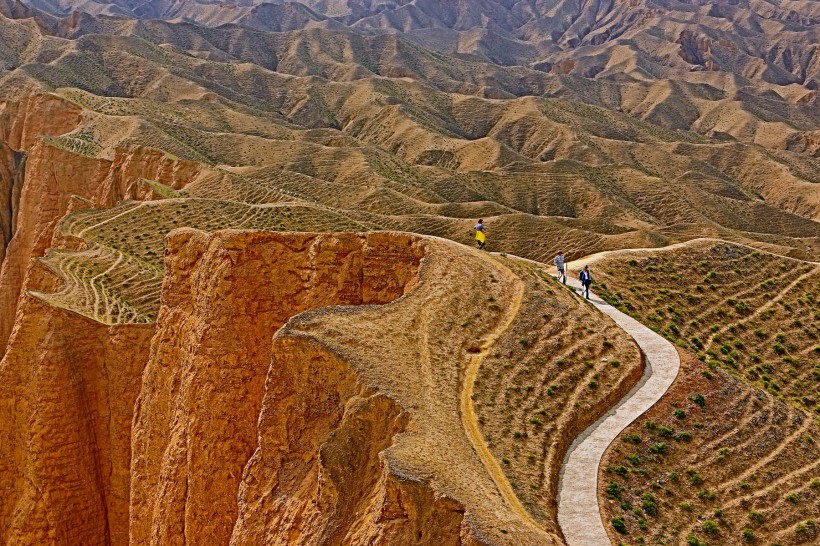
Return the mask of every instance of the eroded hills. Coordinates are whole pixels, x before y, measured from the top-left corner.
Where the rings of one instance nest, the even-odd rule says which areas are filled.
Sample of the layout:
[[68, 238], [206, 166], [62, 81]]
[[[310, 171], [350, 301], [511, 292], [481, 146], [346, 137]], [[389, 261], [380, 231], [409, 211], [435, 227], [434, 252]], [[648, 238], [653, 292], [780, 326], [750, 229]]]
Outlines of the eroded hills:
[[[747, 525], [754, 536], [794, 545], [815, 537], [805, 522], [815, 501], [816, 325], [816, 259], [820, 251], [816, 34], [819, 15], [813, 3], [600, 2], [581, 7], [569, 2], [171, 3], [0, 3], [0, 354], [0, 451], [0, 540], [15, 544], [562, 544], [555, 503], [561, 465], [572, 440], [632, 389], [647, 366], [626, 332], [550, 278], [546, 264], [559, 249], [575, 258], [612, 250], [593, 263], [600, 295], [680, 346], [684, 372], [662, 402], [614, 443], [601, 466], [602, 510], [614, 543], [687, 539], [738, 545]], [[479, 216], [489, 225], [490, 256], [464, 247]], [[729, 430], [736, 421], [764, 424], [762, 432]], [[716, 452], [715, 460], [688, 454], [690, 445]], [[716, 520], [717, 532], [704, 531], [702, 519]], [[707, 484], [686, 486], [693, 471]], [[643, 247], [628, 258], [616, 251]], [[622, 517], [626, 535], [612, 526]]]

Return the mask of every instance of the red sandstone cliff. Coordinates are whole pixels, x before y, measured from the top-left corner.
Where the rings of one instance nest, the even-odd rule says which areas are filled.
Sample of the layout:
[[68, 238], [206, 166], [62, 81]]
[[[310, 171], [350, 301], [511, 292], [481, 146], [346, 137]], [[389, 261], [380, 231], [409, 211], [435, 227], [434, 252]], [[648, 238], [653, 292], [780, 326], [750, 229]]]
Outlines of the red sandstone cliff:
[[[429, 490], [414, 483], [399, 484], [380, 469], [380, 453], [407, 424], [407, 417], [393, 401], [361, 387], [351, 367], [323, 350], [286, 340], [271, 344], [274, 332], [296, 312], [329, 305], [386, 304], [414, 286], [423, 249], [412, 237], [380, 234], [339, 236], [236, 232], [212, 235], [185, 229], [169, 236], [162, 310], [155, 325], [105, 326], [23, 294], [8, 352], [0, 364], [0, 436], [8, 440], [0, 443], [0, 483], [13, 486], [0, 500], [0, 540], [8, 544], [228, 544], [251, 544], [257, 536], [267, 543], [291, 543], [301, 524], [284, 521], [298, 512], [311, 511], [315, 520], [308, 525], [312, 542], [331, 543], [341, 524], [353, 525], [353, 508], [366, 509], [357, 520], [358, 534], [396, 544], [408, 526], [379, 526], [365, 520], [415, 510], [413, 525], [442, 526], [444, 543], [458, 540], [462, 511], [453, 501], [433, 499]], [[258, 449], [257, 424], [261, 410], [268, 435], [275, 420], [285, 418], [290, 426], [281, 446], [291, 461], [295, 453], [322, 464], [321, 477], [313, 470], [311, 479], [291, 483], [303, 488], [321, 481], [320, 505], [311, 507], [310, 491], [290, 491], [292, 502], [300, 502], [302, 492], [307, 505], [281, 506], [273, 510], [293, 531], [269, 525], [270, 508], [263, 510], [247, 480], [241, 494], [254, 508], [237, 501], [244, 467]], [[50, 292], [60, 282], [40, 265], [30, 268], [25, 288]], [[42, 235], [31, 250], [38, 254], [54, 242]], [[345, 448], [353, 458], [341, 466], [332, 453]], [[350, 468], [363, 470], [369, 478], [351, 480]], [[256, 455], [251, 466], [268, 465], [267, 458]], [[277, 378], [266, 390], [264, 385], [271, 369]], [[280, 445], [266, 440], [264, 450]]]
[[[397, 297], [414, 284], [422, 250], [409, 237], [396, 241], [385, 241], [382, 235], [306, 235], [253, 232], [209, 236], [188, 229], [170, 235], [168, 242], [163, 300], [135, 416], [133, 441], [131, 539], [134, 544], [228, 544], [237, 516], [237, 496], [244, 466], [257, 448], [257, 424], [269, 370], [279, 368], [271, 363], [273, 334], [293, 315], [307, 309], [332, 305], [382, 304]], [[311, 366], [297, 366], [299, 372], [318, 382], [324, 373], [329, 391], [309, 387], [310, 395], [324, 400], [314, 411], [330, 411], [335, 389], [344, 390], [347, 397], [354, 381], [349, 366], [340, 365], [344, 371], [320, 373]], [[301, 437], [303, 457], [311, 457], [319, 449], [296, 427], [288, 434]], [[380, 264], [392, 245], [398, 258]], [[324, 433], [337, 423], [328, 415]], [[296, 411], [289, 416], [295, 423], [301, 419]], [[391, 428], [392, 418], [379, 425]], [[377, 454], [384, 446], [370, 446]], [[302, 427], [312, 426], [308, 418]]]
[[86, 157], [48, 145], [37, 137], [41, 135], [61, 135], [76, 129], [81, 122], [81, 111], [76, 105], [52, 95], [36, 95], [20, 103], [0, 105], [0, 222], [3, 233], [0, 274], [0, 355], [4, 350], [14, 322], [22, 281], [30, 260], [40, 255], [33, 250], [36, 241], [42, 237], [50, 239], [52, 221], [63, 216], [73, 195], [81, 196], [100, 206], [112, 206], [123, 199], [143, 199], [151, 197], [151, 192], [138, 181], [143, 178], [153, 179], [172, 187], [181, 188], [195, 178], [201, 167], [198, 163], [170, 158], [161, 151], [147, 148], [117, 149], [113, 160]]
[[[0, 543], [20, 545], [63, 544], [128, 544], [128, 532], [131, 422], [134, 402], [139, 390], [154, 325], [106, 326], [67, 311], [51, 307], [24, 293], [20, 299], [18, 318], [5, 356], [0, 363], [0, 456], [0, 483], [7, 489], [0, 497]], [[36, 262], [28, 271], [25, 283], [26, 289], [51, 291], [60, 281]], [[44, 233], [34, 244], [32, 252], [41, 254], [52, 242]], [[51, 232], [56, 220], [42, 232]]]

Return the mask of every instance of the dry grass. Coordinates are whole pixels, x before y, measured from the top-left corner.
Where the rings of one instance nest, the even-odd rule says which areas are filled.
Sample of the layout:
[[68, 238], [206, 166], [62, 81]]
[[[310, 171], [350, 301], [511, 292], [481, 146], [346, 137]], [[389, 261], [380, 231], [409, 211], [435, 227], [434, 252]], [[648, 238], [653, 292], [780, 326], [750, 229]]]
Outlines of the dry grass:
[[[530, 264], [512, 263], [511, 267], [526, 281], [527, 289], [520, 313], [505, 339], [494, 347], [482, 364], [474, 395], [474, 406], [485, 438], [523, 504], [540, 521], [553, 519], [559, 466], [572, 439], [630, 389], [640, 377], [643, 367], [639, 352], [631, 338], [610, 320]], [[500, 308], [491, 293], [487, 291], [484, 314], [497, 314]], [[472, 329], [475, 316], [460, 324], [466, 331]], [[499, 281], [491, 277], [489, 287]], [[486, 295], [479, 287], [478, 294]]]

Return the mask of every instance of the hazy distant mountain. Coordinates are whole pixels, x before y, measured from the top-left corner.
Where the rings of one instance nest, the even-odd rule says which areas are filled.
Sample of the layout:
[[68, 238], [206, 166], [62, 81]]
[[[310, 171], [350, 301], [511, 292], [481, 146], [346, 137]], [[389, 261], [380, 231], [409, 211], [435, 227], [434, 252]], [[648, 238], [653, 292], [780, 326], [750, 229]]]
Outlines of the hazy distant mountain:
[[820, 68], [820, 3], [811, 1], [721, 0], [590, 0], [554, 0], [526, 1], [461, 0], [442, 2], [435, 0], [390, 1], [306, 0], [302, 2], [264, 1], [221, 2], [152, 0], [148, 2], [68, 0], [22, 0], [26, 5], [51, 14], [67, 15], [74, 11], [209, 25], [236, 24], [275, 32], [313, 27], [348, 28], [362, 33], [401, 32], [407, 39], [439, 52], [485, 59], [504, 65], [531, 65], [541, 70], [602, 78], [626, 73], [640, 79], [664, 78], [677, 71], [719, 71], [782, 85], [797, 84], [816, 90]]

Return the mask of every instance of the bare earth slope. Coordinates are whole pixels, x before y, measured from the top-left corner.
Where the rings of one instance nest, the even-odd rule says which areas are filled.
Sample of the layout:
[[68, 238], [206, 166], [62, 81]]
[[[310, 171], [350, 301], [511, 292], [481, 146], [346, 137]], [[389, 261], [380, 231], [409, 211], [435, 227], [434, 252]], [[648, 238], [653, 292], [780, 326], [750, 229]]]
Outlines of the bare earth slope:
[[[782, 85], [794, 83], [814, 90], [818, 84], [818, 62], [815, 49], [803, 45], [818, 43], [820, 12], [814, 3], [801, 0], [775, 4], [761, 0], [710, 3], [694, 0], [612, 2], [597, 0], [582, 3], [566, 0], [532, 2], [491, 0], [447, 2], [415, 0], [351, 2], [347, 0], [257, 1], [228, 4], [195, 1], [106, 2], [27, 0], [22, 3], [47, 13], [67, 15], [73, 12], [127, 16], [135, 18], [193, 22], [211, 26], [234, 23], [268, 31], [293, 30], [303, 28], [344, 28], [363, 33], [400, 32], [415, 42], [440, 52], [473, 56], [505, 65], [532, 63], [541, 70], [580, 74], [586, 77], [624, 73], [642, 78], [676, 70], [729, 72]], [[24, 9], [9, 0], [7, 10]]]

